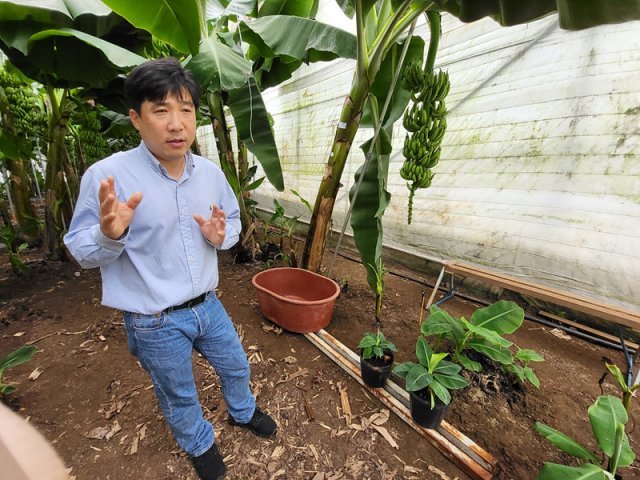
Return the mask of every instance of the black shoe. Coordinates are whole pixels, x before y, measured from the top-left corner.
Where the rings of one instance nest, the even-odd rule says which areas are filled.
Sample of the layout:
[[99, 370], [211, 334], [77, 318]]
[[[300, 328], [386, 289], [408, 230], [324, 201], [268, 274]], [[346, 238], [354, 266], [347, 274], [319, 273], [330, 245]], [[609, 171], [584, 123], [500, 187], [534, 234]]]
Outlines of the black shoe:
[[220, 454], [216, 444], [215, 443], [203, 454], [196, 457], [191, 457], [192, 463], [201, 480], [223, 480], [226, 472], [226, 468], [222, 457]]
[[269, 437], [275, 434], [277, 427], [275, 422], [267, 413], [262, 412], [257, 406], [251, 419], [248, 423], [238, 423], [230, 414], [228, 417], [228, 422], [232, 425], [246, 428], [256, 435], [262, 437]]

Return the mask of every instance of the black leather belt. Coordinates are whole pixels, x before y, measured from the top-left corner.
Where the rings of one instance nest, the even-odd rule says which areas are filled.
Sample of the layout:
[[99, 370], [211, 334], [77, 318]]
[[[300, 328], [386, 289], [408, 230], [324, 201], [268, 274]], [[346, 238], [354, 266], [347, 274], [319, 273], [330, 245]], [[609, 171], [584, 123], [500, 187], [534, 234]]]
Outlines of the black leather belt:
[[177, 310], [193, 308], [203, 302], [206, 298], [207, 292], [202, 294], [183, 303], [182, 304], [169, 307], [165, 310], [166, 313], [170, 313]]

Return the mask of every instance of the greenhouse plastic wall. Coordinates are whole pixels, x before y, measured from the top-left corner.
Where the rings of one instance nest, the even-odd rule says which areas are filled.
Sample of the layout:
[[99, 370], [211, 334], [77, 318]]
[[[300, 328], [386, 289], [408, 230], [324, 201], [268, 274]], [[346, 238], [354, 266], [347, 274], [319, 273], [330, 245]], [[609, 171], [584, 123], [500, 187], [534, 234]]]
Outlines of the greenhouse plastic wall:
[[[408, 189], [398, 173], [403, 161], [401, 150], [405, 134], [400, 121], [395, 125], [389, 182], [392, 199], [384, 217], [385, 245], [419, 256], [461, 260], [494, 268], [507, 274], [640, 311], [640, 73], [640, 22], [603, 26], [576, 32], [559, 30], [555, 14], [526, 25], [505, 28], [488, 19], [466, 25], [445, 14], [436, 67], [449, 70], [452, 87], [446, 102], [450, 111], [440, 159], [431, 188], [416, 192], [412, 225], [406, 223]], [[272, 117], [286, 183], [286, 192], [280, 193], [265, 182], [254, 196], [268, 210], [276, 197], [289, 214], [310, 218], [307, 210], [291, 192], [292, 188], [313, 204], [330, 149], [339, 114], [353, 74], [354, 61], [339, 60], [302, 67], [288, 82], [262, 93]], [[348, 209], [347, 195], [356, 169], [365, 160], [359, 145], [372, 136], [372, 130], [361, 128], [351, 151], [334, 211], [334, 229], [340, 230]], [[213, 137], [209, 128], [199, 131], [202, 149], [213, 159], [217, 159]], [[429, 39], [425, 24], [418, 26], [417, 34]]]

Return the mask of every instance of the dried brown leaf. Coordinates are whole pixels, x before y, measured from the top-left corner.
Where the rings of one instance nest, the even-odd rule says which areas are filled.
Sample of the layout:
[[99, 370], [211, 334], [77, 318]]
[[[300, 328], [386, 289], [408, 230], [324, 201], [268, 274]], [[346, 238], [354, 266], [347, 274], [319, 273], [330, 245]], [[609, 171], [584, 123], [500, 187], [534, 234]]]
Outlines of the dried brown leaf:
[[372, 424], [380, 426], [384, 424], [389, 420], [390, 414], [389, 410], [387, 409], [382, 409], [381, 411], [376, 413], [370, 417], [370, 420]]
[[397, 443], [394, 438], [393, 438], [385, 427], [382, 427], [372, 423], [372, 427], [390, 444], [392, 448], [398, 449], [399, 447]]
[[97, 427], [84, 434], [85, 437], [90, 439], [94, 439], [101, 440], [105, 438], [108, 433], [109, 433], [110, 429], [108, 426], [104, 426], [100, 427]]
[[39, 367], [38, 367], [35, 369], [29, 374], [28, 379], [29, 380], [34, 381], [38, 379], [43, 372], [44, 370]]
[[114, 435], [120, 431], [121, 431], [121, 427], [118, 422], [119, 421], [115, 420], [112, 425], [111, 428], [105, 436], [105, 440], [109, 441]]
[[428, 465], [428, 470], [437, 475], [442, 479], [440, 480], [451, 480], [451, 476], [450, 478], [446, 473], [439, 469], [431, 465]]
[[558, 328], [555, 328], [551, 330], [550, 329], [549, 333], [563, 340], [571, 340], [571, 336], [567, 334], [562, 330]]
[[344, 388], [339, 384], [338, 389], [339, 387], [341, 405], [342, 409], [347, 425], [350, 425], [352, 422], [352, 414], [349, 399], [346, 388]]
[[271, 454], [271, 459], [275, 460], [281, 457], [282, 455], [285, 451], [285, 447], [280, 445], [277, 445]]

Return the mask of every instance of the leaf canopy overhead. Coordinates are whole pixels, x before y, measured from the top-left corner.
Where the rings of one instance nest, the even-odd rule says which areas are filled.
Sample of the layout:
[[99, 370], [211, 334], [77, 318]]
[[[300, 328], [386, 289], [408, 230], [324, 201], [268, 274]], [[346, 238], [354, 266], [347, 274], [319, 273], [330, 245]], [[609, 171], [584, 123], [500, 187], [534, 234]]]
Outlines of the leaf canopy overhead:
[[[569, 30], [580, 30], [603, 24], [613, 24], [640, 19], [640, 0], [479, 0], [416, 0], [411, 4], [426, 9], [432, 9], [450, 13], [465, 23], [473, 22], [488, 16], [504, 26], [511, 26], [531, 22], [552, 13], [558, 13], [560, 27]], [[364, 13], [371, 8], [372, 0], [336, 0], [343, 12], [350, 18], [354, 17], [356, 1], [361, 1]]]

